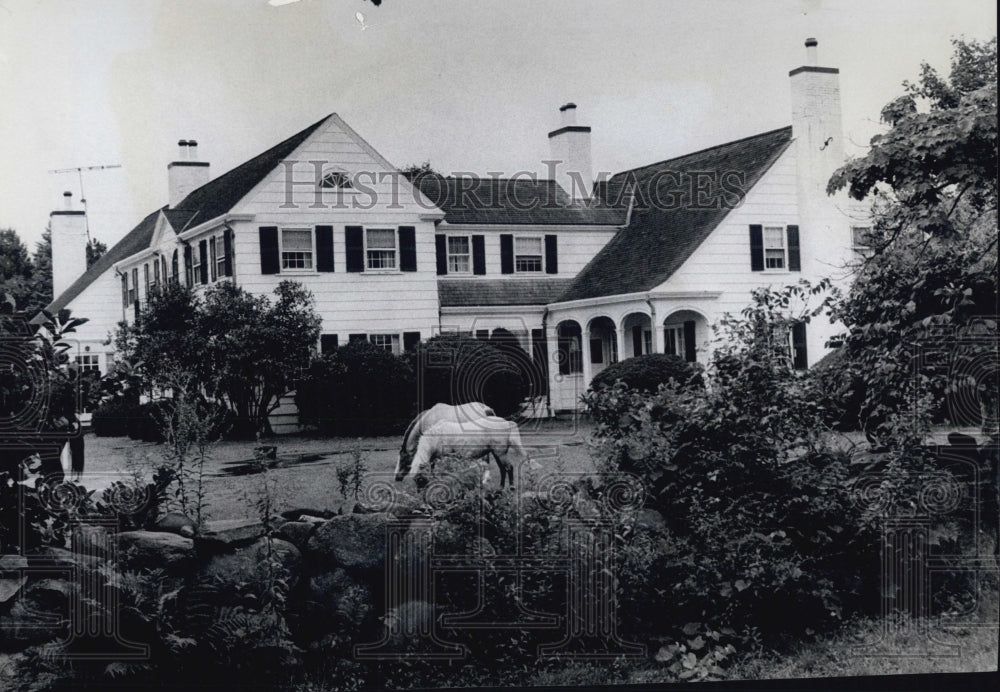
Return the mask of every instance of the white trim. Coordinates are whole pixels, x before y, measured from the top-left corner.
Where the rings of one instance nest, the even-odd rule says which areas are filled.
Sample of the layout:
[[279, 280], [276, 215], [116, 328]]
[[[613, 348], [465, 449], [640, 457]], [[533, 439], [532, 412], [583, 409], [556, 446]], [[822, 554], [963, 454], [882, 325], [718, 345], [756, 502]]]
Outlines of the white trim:
[[[278, 226], [278, 236], [279, 246], [278, 250], [279, 268], [279, 274], [299, 275], [300, 274], [317, 272], [316, 267], [317, 261], [315, 227], [311, 226], [288, 225], [288, 226]], [[284, 268], [284, 260], [283, 235], [285, 231], [304, 231], [309, 233], [311, 244], [311, 266], [304, 268]]]
[[[401, 272], [401, 251], [399, 233], [398, 227], [373, 226], [369, 227], [367, 225], [363, 227], [363, 247], [364, 269], [362, 273], [374, 274], [385, 273], [397, 273]], [[393, 254], [393, 267], [380, 267], [374, 268], [369, 265], [368, 231], [388, 231], [392, 232], [394, 243], [392, 250]], [[388, 251], [390, 248], [374, 248], [372, 251], [376, 252], [381, 251]]]
[[[446, 267], [448, 276], [454, 275], [465, 276], [474, 275], [473, 258], [472, 237], [470, 234], [456, 233], [449, 233], [445, 235], [446, 239], [445, 245], [446, 247]], [[453, 255], [451, 249], [450, 240], [454, 238], [465, 238], [467, 245], [467, 252], [462, 254], [455, 253], [455, 257], [467, 256], [468, 260], [468, 269], [464, 270], [452, 270], [450, 259]]]
[[462, 224], [450, 223], [443, 221], [438, 227], [438, 232], [445, 232], [452, 231], [464, 233], [489, 232], [493, 231], [511, 233], [547, 233], [559, 231], [565, 231], [569, 232], [576, 231], [584, 232], [591, 231], [615, 232], [625, 227], [623, 225], [615, 224], [602, 225], [536, 224], [480, 224], [476, 223]]
[[[538, 234], [535, 232], [522, 232], [512, 234], [512, 255], [514, 274], [533, 277], [545, 274], [546, 270], [545, 234]], [[517, 248], [518, 240], [539, 240], [540, 251], [538, 255], [540, 261], [539, 270], [521, 270], [517, 269], [518, 252]], [[524, 256], [535, 256], [533, 255], [525, 254]]]
[[549, 309], [556, 310], [582, 308], [644, 300], [661, 299], [717, 299], [722, 295], [722, 291], [649, 291], [633, 293], [589, 298], [553, 303], [548, 304]]
[[218, 227], [228, 225], [233, 222], [252, 221], [256, 218], [255, 214], [242, 213], [240, 214], [227, 214], [221, 215], [191, 228], [177, 235], [178, 239], [185, 241], [189, 241], [198, 236], [204, 233], [214, 231]]
[[492, 315], [509, 314], [516, 316], [526, 314], [543, 314], [546, 310], [545, 306], [529, 305], [508, 305], [503, 306], [449, 306], [440, 308], [441, 315], [449, 315], [478, 314], [483, 315], [488, 314]]

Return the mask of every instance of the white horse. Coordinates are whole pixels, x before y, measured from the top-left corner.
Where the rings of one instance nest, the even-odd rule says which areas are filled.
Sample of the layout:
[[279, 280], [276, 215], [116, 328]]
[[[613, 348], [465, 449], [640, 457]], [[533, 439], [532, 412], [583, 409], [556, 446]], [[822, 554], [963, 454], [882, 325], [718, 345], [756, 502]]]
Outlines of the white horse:
[[420, 438], [425, 431], [442, 421], [449, 421], [466, 424], [471, 427], [471, 422], [486, 417], [495, 415], [493, 409], [480, 402], [472, 402], [455, 406], [439, 403], [417, 415], [407, 428], [404, 434], [396, 470], [397, 479], [401, 478], [401, 470], [405, 477], [405, 469], [409, 469], [413, 457], [416, 452]]
[[474, 427], [452, 421], [442, 421], [423, 432], [410, 464], [397, 467], [396, 480], [401, 481], [408, 475], [415, 474], [438, 458], [444, 456], [456, 456], [468, 459], [487, 459], [491, 454], [497, 462], [500, 472], [500, 486], [504, 486], [507, 478], [512, 486], [514, 461], [526, 460], [528, 456], [522, 444], [517, 424], [495, 416], [478, 419]]

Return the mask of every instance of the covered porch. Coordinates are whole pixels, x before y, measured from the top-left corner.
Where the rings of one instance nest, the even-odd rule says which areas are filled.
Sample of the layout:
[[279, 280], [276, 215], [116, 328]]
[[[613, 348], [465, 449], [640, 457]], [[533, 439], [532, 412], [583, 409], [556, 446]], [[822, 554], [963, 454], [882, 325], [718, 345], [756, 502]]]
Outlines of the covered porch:
[[593, 377], [612, 364], [638, 355], [661, 353], [678, 356], [690, 362], [707, 363], [710, 353], [712, 304], [718, 294], [698, 294], [701, 303], [678, 297], [645, 297], [641, 300], [604, 301], [600, 304], [561, 306], [550, 306], [547, 324], [549, 349], [551, 406], [554, 411], [580, 409], [579, 397], [587, 390]]

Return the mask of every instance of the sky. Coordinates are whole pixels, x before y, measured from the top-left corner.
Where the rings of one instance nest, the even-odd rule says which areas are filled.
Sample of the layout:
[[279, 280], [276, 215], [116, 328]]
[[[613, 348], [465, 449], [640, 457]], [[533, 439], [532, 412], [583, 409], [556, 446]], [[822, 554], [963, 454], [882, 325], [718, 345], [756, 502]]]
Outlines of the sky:
[[544, 171], [541, 161], [549, 155], [547, 133], [559, 126], [559, 105], [576, 102], [578, 123], [592, 126], [593, 169], [612, 173], [790, 124], [788, 71], [805, 63], [804, 38], [817, 37], [820, 65], [839, 67], [847, 153], [862, 155], [871, 137], [884, 129], [878, 120], [882, 105], [901, 93], [903, 80], [916, 78], [924, 60], [947, 73], [953, 36], [984, 40], [996, 35], [996, 1], [973, 0], [384, 0], [379, 8], [363, 0], [302, 0], [274, 8], [265, 0], [0, 0], [0, 228], [13, 226], [32, 249], [67, 189], [80, 197], [80, 176], [49, 170], [115, 164], [119, 168], [83, 173], [91, 235], [112, 246], [147, 213], [166, 203], [166, 165], [176, 157], [178, 139], [196, 139], [214, 178], [334, 111], [390, 161], [400, 167], [426, 161], [443, 173]]

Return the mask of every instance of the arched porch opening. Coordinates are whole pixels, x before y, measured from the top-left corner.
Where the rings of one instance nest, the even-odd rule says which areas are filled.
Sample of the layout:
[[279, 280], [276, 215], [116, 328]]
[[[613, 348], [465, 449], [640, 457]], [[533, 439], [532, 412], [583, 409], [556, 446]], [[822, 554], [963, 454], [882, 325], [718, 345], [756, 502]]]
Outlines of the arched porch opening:
[[611, 318], [604, 316], [592, 318], [588, 326], [589, 352], [589, 358], [591, 373], [591, 377], [595, 376], [609, 365], [618, 362], [618, 342], [615, 324]]
[[550, 370], [550, 391], [552, 407], [556, 410], [576, 410], [579, 406], [579, 397], [585, 389], [582, 329], [578, 321], [568, 319], [559, 322], [556, 326], [556, 347], [552, 355], [553, 366]]
[[620, 355], [622, 359], [652, 353], [653, 349], [652, 327], [650, 316], [645, 313], [629, 313], [623, 318], [621, 327], [623, 336], [624, 353]]
[[679, 356], [689, 362], [703, 362], [707, 360], [708, 345], [710, 334], [709, 326], [705, 317], [696, 311], [686, 309], [673, 311], [665, 317], [662, 324], [663, 334], [664, 353]]

